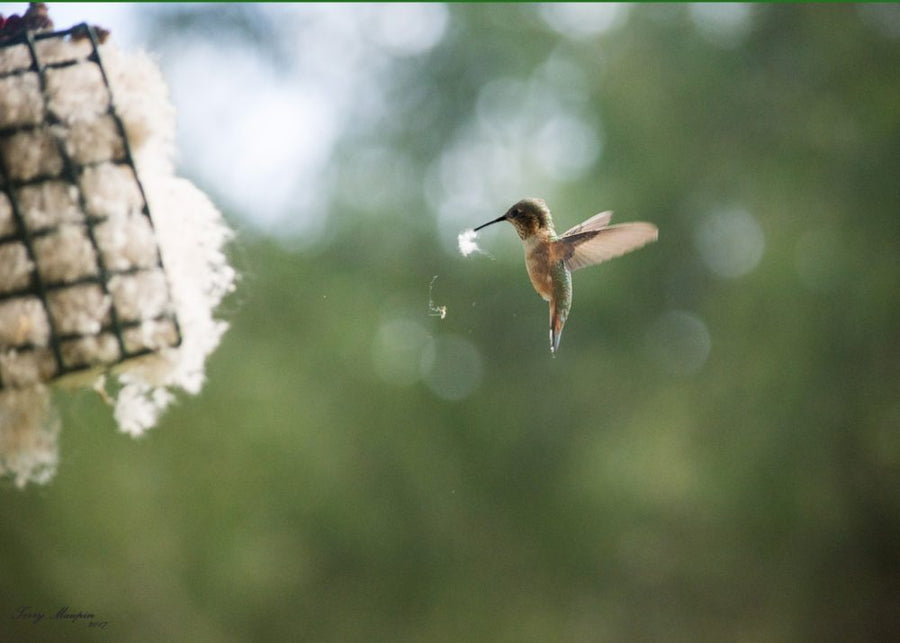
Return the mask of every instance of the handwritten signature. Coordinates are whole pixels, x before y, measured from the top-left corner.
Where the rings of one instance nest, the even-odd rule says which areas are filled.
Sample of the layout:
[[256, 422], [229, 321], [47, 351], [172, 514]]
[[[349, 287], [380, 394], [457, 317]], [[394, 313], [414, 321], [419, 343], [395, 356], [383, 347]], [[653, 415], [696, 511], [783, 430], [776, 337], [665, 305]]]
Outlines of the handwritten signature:
[[34, 608], [30, 606], [21, 606], [12, 615], [12, 620], [30, 621], [32, 624], [37, 625], [43, 622], [60, 622], [81, 623], [91, 628], [104, 629], [108, 626], [108, 621], [99, 617], [93, 613], [80, 610], [76, 612], [70, 611], [69, 606], [64, 606], [51, 615], [41, 609]]

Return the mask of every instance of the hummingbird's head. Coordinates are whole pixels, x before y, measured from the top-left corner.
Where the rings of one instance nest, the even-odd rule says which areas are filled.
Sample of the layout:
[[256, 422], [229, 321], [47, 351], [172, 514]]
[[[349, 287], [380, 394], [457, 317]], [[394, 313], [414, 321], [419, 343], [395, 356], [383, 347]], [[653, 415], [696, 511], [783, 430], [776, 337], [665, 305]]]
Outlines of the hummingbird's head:
[[521, 239], [526, 239], [542, 231], [547, 231], [554, 233], [552, 218], [549, 209], [543, 199], [535, 198], [528, 198], [521, 200], [514, 205], [501, 217], [475, 228], [475, 231], [497, 222], [508, 221], [514, 226]]

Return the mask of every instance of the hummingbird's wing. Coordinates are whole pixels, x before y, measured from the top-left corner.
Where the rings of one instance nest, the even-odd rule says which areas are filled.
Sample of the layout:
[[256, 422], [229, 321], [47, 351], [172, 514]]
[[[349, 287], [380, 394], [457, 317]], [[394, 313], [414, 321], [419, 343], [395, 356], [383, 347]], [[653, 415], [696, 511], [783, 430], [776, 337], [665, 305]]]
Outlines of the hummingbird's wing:
[[[560, 256], [569, 270], [573, 271], [605, 261], [625, 254], [657, 239], [659, 231], [655, 225], [643, 222], [633, 222], [572, 233], [567, 233], [557, 241]], [[596, 215], [581, 225], [585, 225], [601, 215]]]
[[613, 215], [613, 211], [606, 211], [594, 215], [583, 222], [566, 231], [561, 237], [565, 237], [583, 232], [602, 229], [608, 226]]

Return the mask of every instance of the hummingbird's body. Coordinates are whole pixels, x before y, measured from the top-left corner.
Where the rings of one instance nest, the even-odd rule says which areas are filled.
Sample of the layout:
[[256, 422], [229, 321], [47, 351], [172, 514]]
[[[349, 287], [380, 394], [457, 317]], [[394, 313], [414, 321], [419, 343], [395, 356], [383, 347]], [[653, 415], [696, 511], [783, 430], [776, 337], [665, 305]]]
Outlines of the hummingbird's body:
[[600, 213], [558, 236], [555, 230], [549, 209], [543, 199], [523, 199], [510, 208], [504, 215], [475, 229], [479, 229], [500, 221], [508, 221], [513, 224], [523, 243], [527, 271], [533, 286], [538, 294], [550, 304], [550, 340], [552, 354], [557, 352], [560, 339], [572, 302], [572, 287], [571, 272], [623, 254], [656, 240], [658, 233], [657, 227], [649, 223], [637, 222], [610, 226], [611, 212]]

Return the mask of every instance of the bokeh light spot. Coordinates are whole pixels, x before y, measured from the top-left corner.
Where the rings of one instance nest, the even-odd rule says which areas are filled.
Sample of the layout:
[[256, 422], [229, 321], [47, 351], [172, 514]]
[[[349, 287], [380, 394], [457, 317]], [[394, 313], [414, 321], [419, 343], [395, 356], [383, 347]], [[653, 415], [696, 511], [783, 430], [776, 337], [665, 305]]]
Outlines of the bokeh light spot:
[[740, 44], [752, 27], [751, 12], [752, 8], [748, 4], [732, 3], [692, 3], [687, 7], [690, 17], [702, 35], [714, 44], [724, 47], [734, 47]]
[[398, 55], [413, 55], [425, 52], [437, 45], [443, 37], [448, 20], [448, 14], [445, 4], [392, 4], [379, 7], [371, 24], [371, 34], [376, 42], [392, 53]]
[[671, 310], [663, 314], [649, 329], [646, 344], [651, 360], [657, 363], [664, 372], [677, 375], [690, 375], [700, 370], [707, 360], [711, 347], [711, 339], [705, 323], [695, 314], [680, 310]]
[[567, 37], [577, 39], [596, 35], [604, 33], [623, 24], [627, 15], [627, 6], [620, 3], [554, 3], [540, 5], [540, 15], [553, 30]]
[[581, 119], [570, 115], [560, 115], [550, 119], [537, 134], [536, 145], [542, 151], [535, 157], [547, 175], [557, 180], [573, 180], [584, 174], [594, 163], [600, 154], [600, 146], [598, 138], [593, 128]]
[[377, 331], [373, 344], [373, 364], [376, 374], [384, 381], [401, 386], [409, 386], [420, 379], [420, 363], [424, 352], [430, 348], [433, 340], [425, 329], [419, 324], [411, 320], [399, 318], [386, 321]]
[[421, 370], [425, 382], [429, 389], [439, 397], [448, 400], [461, 400], [473, 393], [481, 383], [482, 375], [482, 360], [479, 352], [470, 342], [458, 336], [446, 335], [437, 338], [424, 349], [421, 361]]
[[860, 3], [856, 8], [859, 13], [861, 20], [869, 27], [881, 35], [890, 39], [896, 39], [900, 38], [900, 5], [893, 3]]
[[726, 209], [711, 214], [703, 221], [697, 230], [695, 239], [698, 250], [706, 266], [716, 275], [727, 278], [736, 278], [747, 274], [757, 266], [762, 257], [765, 245], [764, 234], [756, 219], [744, 209]]

